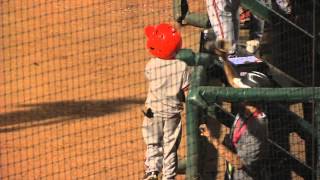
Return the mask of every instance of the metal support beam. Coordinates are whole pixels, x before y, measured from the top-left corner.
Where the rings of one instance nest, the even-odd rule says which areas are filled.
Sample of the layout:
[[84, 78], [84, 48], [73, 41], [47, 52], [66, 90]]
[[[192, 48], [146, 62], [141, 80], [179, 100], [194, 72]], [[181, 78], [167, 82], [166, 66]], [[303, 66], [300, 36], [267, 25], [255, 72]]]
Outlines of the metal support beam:
[[222, 68], [222, 63], [218, 61], [218, 56], [212, 54], [206, 53], [195, 53], [190, 49], [182, 49], [176, 54], [175, 58], [183, 61], [189, 66], [196, 66], [201, 65], [205, 67], [209, 67], [210, 65], [214, 64]]
[[228, 87], [213, 87], [201, 86], [197, 88], [198, 94], [194, 94], [194, 96], [190, 99], [199, 106], [203, 108], [207, 108], [207, 102], [204, 101], [209, 99], [208, 103], [213, 102], [227, 101], [231, 102], [256, 101], [254, 102], [263, 101], [273, 102], [280, 101], [295, 102], [299, 101], [299, 102], [319, 101], [320, 99], [320, 87], [290, 88], [242, 88], [240, 89]]
[[175, 58], [183, 61], [189, 66], [194, 66], [196, 65], [195, 56], [196, 56], [194, 52], [190, 49], [180, 49], [176, 55]]
[[201, 28], [208, 28], [210, 27], [210, 23], [209, 18], [207, 14], [197, 13], [188, 12], [185, 18], [183, 23], [188, 24], [186, 25], [190, 25]]
[[207, 80], [205, 70], [203, 66], [195, 66], [192, 74], [191, 87], [189, 94], [187, 98], [186, 106], [187, 110], [187, 150], [186, 173], [186, 179], [191, 180], [201, 179], [200, 178], [200, 169], [202, 169], [200, 162], [199, 164], [200, 154], [200, 137], [198, 128], [199, 124], [199, 119], [201, 115], [200, 112], [200, 108], [191, 103], [190, 98], [194, 92], [196, 87], [198, 87], [205, 84]]
[[[302, 101], [306, 102], [315, 100], [316, 101], [320, 101], [320, 87], [314, 88], [269, 88], [249, 89], [240, 89], [220, 87], [209, 87], [204, 86], [196, 88], [198, 89], [192, 93], [189, 98], [190, 102], [204, 109], [208, 109], [211, 105], [217, 102], [226, 101], [232, 102], [255, 101], [255, 102], [262, 101], [268, 102], [273, 101], [284, 101], [293, 102]], [[299, 117], [299, 116], [285, 108], [285, 107], [277, 103], [273, 104], [283, 112], [285, 112], [290, 118], [292, 122], [298, 125], [298, 129], [294, 129], [305, 138], [313, 135], [313, 127], [305, 120]], [[221, 120], [223, 124], [228, 125], [233, 124], [229, 120], [225, 121]], [[272, 110], [269, 113], [275, 114]], [[210, 111], [208, 111], [209, 115], [210, 117]]]

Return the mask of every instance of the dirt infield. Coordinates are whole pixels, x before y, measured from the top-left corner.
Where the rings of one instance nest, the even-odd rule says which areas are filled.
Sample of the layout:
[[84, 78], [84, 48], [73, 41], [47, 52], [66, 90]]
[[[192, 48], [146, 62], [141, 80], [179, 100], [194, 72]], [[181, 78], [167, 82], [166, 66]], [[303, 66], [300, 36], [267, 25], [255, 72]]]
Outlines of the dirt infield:
[[[146, 96], [146, 85], [143, 73], [143, 67], [150, 56], [145, 52], [143, 29], [146, 25], [161, 22], [172, 22], [172, 6], [171, 1], [132, 1], [100, 0], [96, 1], [84, 0], [78, 1], [54, 0], [14, 1], [1, 1], [0, 10], [1, 15], [0, 68], [1, 73], [0, 80], [0, 179], [139, 179], [143, 173], [144, 145], [142, 139], [140, 127], [142, 122], [142, 115], [140, 110]], [[198, 38], [198, 29], [190, 27], [182, 29], [186, 47], [197, 48]], [[183, 157], [185, 153], [185, 135], [179, 153]]]

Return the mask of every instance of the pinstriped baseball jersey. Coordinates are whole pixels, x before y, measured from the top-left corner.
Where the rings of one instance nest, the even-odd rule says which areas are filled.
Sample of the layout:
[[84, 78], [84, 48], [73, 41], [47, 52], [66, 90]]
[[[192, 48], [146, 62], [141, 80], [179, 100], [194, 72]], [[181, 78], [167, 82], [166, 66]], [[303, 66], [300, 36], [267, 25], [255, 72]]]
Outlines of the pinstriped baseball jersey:
[[239, 14], [238, 9], [240, 4], [240, 0], [206, 0], [208, 16], [212, 27], [218, 39], [224, 39], [232, 43], [232, 47], [229, 53], [231, 54], [235, 52], [236, 48], [236, 44], [238, 40], [239, 18]]
[[157, 58], [152, 58], [147, 64], [145, 70], [145, 75], [149, 83], [148, 93], [146, 103], [146, 108], [151, 108], [155, 115], [173, 115], [179, 113], [183, 110], [183, 104], [182, 104], [184, 96], [183, 90], [189, 86], [190, 76], [190, 72], [188, 67], [185, 62], [176, 59], [170, 60], [164, 60]]

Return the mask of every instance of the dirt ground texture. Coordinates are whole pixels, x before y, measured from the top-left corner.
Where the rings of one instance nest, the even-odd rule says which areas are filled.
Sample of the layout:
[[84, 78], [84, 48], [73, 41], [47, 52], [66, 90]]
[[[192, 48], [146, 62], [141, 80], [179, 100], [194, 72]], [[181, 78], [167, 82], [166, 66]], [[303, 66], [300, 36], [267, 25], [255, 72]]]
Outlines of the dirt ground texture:
[[[1, 15], [0, 70], [0, 179], [140, 179], [143, 174], [143, 164], [145, 147], [142, 138], [141, 131], [142, 117], [141, 108], [144, 102], [146, 93], [146, 84], [143, 73], [144, 65], [150, 57], [145, 48], [143, 29], [146, 25], [162, 22], [172, 22], [172, 3], [168, 0], [160, 1], [152, 0], [148, 1], [84, 0], [77, 1], [57, 0], [40, 0], [22, 1], [15, 0], [11, 1], [1, 1], [0, 10]], [[197, 48], [199, 29], [187, 27], [182, 30], [185, 47]], [[180, 150], [180, 156], [185, 157], [185, 131]]]

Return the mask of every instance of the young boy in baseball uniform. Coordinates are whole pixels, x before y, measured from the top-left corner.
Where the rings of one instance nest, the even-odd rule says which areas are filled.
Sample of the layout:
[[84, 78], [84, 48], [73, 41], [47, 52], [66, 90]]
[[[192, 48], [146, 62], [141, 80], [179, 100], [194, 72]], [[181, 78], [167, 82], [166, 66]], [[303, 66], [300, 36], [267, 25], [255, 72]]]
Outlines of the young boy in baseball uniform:
[[144, 114], [145, 114], [142, 130], [143, 137], [147, 147], [146, 149], [145, 162], [146, 169], [144, 178], [145, 180], [158, 179], [158, 175], [162, 170], [162, 175], [163, 179], [168, 180], [175, 179], [177, 167], [177, 152], [181, 137], [181, 113], [183, 109], [183, 104], [189, 85], [190, 74], [187, 64], [175, 58], [176, 52], [181, 48], [182, 42], [180, 34], [175, 28], [168, 24], [160, 24], [155, 26], [147, 26], [145, 29], [145, 34], [147, 38], [147, 48], [154, 57], [149, 60], [145, 68], [145, 75], [149, 85]]

